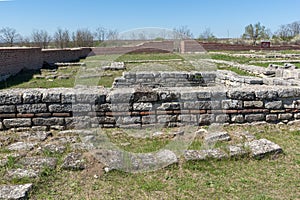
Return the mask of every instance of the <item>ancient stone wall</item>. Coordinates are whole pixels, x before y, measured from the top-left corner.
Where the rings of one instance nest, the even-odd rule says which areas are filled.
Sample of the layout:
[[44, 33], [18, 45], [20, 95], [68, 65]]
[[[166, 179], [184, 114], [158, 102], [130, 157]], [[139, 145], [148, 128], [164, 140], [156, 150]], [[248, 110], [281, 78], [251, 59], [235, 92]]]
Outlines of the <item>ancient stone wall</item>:
[[41, 68], [44, 62], [50, 63], [75, 61], [88, 56], [91, 50], [90, 48], [65, 49], [41, 50], [41, 48], [0, 48], [0, 81], [2, 81], [13, 75], [17, 74], [19, 72], [23, 69], [37, 69]]
[[254, 86], [253, 85], [228, 89], [228, 88], [219, 86], [211, 87], [158, 88], [154, 89], [146, 88], [123, 88], [110, 90], [102, 88], [92, 88], [74, 89], [70, 88], [50, 89], [25, 89], [0, 90], [0, 129], [6, 129], [28, 127], [32, 127], [35, 129], [59, 129], [79, 127], [131, 127], [166, 126], [179, 126], [183, 124], [202, 125], [208, 125], [212, 123], [234, 123], [259, 122], [264, 121], [272, 123], [282, 122], [287, 123], [295, 120], [300, 119], [300, 91], [299, 87], [271, 86]]

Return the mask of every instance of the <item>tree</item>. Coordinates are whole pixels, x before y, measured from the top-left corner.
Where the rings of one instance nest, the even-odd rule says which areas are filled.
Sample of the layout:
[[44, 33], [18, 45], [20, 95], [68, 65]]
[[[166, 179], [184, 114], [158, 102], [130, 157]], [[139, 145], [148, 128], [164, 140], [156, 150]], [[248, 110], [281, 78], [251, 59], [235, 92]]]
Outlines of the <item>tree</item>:
[[282, 25], [280, 27], [277, 31], [274, 37], [279, 38], [282, 40], [287, 41], [289, 41], [295, 37], [300, 34], [300, 22], [298, 21], [299, 22], [294, 22], [290, 24]]
[[107, 30], [103, 27], [102, 28], [101, 26], [97, 28], [95, 33], [95, 37], [97, 38], [100, 43], [104, 41], [106, 38], [107, 34]]
[[190, 30], [187, 26], [180, 26], [182, 27], [175, 28], [173, 29], [174, 35], [174, 39], [191, 39], [193, 36], [192, 32]]
[[45, 49], [46, 48], [48, 47], [51, 40], [51, 36], [49, 35], [47, 31], [43, 30], [34, 30], [32, 34], [32, 40], [36, 47], [37, 46]]
[[109, 31], [108, 29], [107, 36], [107, 40], [118, 40], [119, 34], [119, 33], [116, 29], [114, 30], [110, 29]]
[[87, 29], [79, 29], [74, 33], [73, 34], [73, 41], [75, 44], [75, 46], [82, 47], [88, 47], [93, 46], [93, 41], [94, 37], [91, 31]]
[[211, 31], [210, 28], [207, 28], [199, 35], [199, 39], [206, 40], [210, 41], [215, 39], [216, 38]]
[[5, 27], [1, 29], [0, 32], [1, 36], [0, 34], [0, 39], [5, 43], [12, 47], [15, 42], [20, 39], [21, 36], [17, 32], [14, 28], [6, 27]]
[[65, 48], [69, 47], [70, 39], [70, 35], [68, 30], [66, 29], [64, 30], [60, 28], [59, 27], [55, 33], [54, 32], [54, 37], [53, 37], [55, 44], [57, 48]]
[[265, 26], [261, 25], [259, 21], [258, 23], [254, 24], [255, 25], [249, 24], [249, 25], [245, 27], [245, 32], [242, 37], [245, 38], [251, 39], [253, 41], [253, 45], [256, 45], [256, 41], [261, 39], [265, 39], [269, 38], [268, 34], [267, 34]]

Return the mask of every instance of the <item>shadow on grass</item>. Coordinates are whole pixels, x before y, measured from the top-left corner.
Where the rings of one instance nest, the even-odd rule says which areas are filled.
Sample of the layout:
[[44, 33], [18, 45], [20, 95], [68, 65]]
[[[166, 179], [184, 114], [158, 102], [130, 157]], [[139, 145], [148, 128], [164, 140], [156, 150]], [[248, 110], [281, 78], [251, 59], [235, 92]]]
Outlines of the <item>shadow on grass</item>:
[[14, 76], [12, 76], [5, 80], [0, 82], [0, 89], [4, 89], [12, 87], [20, 84], [26, 82], [30, 81], [33, 77], [34, 74], [38, 74], [39, 72], [39, 70], [32, 70], [24, 69]]

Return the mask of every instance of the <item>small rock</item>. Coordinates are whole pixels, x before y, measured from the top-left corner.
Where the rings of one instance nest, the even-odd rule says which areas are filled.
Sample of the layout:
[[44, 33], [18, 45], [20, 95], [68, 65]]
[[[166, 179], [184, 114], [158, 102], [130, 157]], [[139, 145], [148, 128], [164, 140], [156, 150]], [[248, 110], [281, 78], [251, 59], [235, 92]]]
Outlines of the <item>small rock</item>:
[[18, 200], [23, 199], [28, 199], [28, 194], [32, 188], [32, 184], [26, 184], [22, 185], [8, 185], [0, 186], [0, 199]]
[[72, 170], [81, 170], [85, 169], [85, 162], [82, 158], [82, 154], [80, 153], [72, 153], [74, 152], [70, 153], [64, 158], [64, 161], [61, 167], [63, 168], [61, 169]]
[[46, 157], [47, 158], [39, 157], [25, 157], [21, 159], [16, 163], [23, 165], [23, 166], [35, 169], [40, 169], [44, 167], [49, 167], [51, 169], [55, 169], [55, 168], [57, 164], [57, 160], [56, 158]]
[[7, 171], [6, 176], [9, 178], [19, 178], [19, 179], [27, 177], [30, 178], [36, 178], [38, 176], [38, 172], [37, 170], [29, 169], [23, 169], [19, 168], [17, 169], [12, 169]]
[[219, 149], [209, 149], [207, 150], [186, 150], [184, 153], [184, 157], [187, 161], [194, 160], [200, 160], [198, 161], [204, 160], [208, 160], [209, 158], [218, 159], [218, 160], [221, 159], [229, 157], [224, 152]]
[[151, 135], [154, 137], [158, 137], [163, 135], [164, 133], [160, 131], [156, 132]]
[[15, 143], [14, 143], [8, 146], [7, 149], [13, 151], [29, 151], [33, 149], [36, 144], [37, 143], [29, 143], [21, 142], [17, 142]]
[[274, 154], [278, 154], [283, 152], [282, 148], [278, 145], [266, 139], [259, 139], [261, 140], [256, 140], [249, 142], [245, 143], [245, 146], [250, 148], [250, 149], [252, 153], [252, 157], [259, 159], [260, 159], [266, 156], [267, 155]]
[[205, 129], [200, 129], [195, 132], [197, 134], [195, 135], [203, 136], [207, 134], [209, 132]]
[[47, 144], [44, 146], [44, 150], [46, 150], [52, 153], [59, 153], [61, 154], [65, 152], [66, 148], [66, 147], [62, 145], [51, 144]]
[[227, 141], [231, 140], [231, 139], [228, 133], [226, 132], [213, 132], [215, 133], [210, 133], [205, 136], [204, 138], [204, 142], [208, 144], [210, 143], [214, 143], [220, 141]]

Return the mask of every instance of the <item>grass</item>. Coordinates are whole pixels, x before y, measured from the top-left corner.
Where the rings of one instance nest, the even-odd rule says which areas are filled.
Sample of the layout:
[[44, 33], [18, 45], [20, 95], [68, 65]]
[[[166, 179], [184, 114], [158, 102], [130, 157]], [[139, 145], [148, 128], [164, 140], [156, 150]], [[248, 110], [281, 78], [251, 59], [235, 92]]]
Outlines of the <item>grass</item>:
[[[276, 157], [270, 157], [260, 160], [246, 158], [234, 160], [229, 159], [219, 161], [213, 160], [197, 162], [183, 162], [152, 172], [133, 174], [127, 173], [120, 171], [112, 171], [108, 173], [103, 173], [100, 168], [92, 173], [88, 170], [80, 172], [44, 169], [41, 178], [30, 180], [34, 185], [33, 191], [30, 194], [30, 199], [254, 199], [300, 199], [300, 182], [299, 178], [300, 168], [299, 169], [300, 159], [299, 149], [300, 143], [300, 131], [295, 127], [284, 125], [260, 125], [258, 126], [234, 126], [224, 127], [230, 134], [239, 131], [248, 131], [254, 134], [258, 138], [266, 138], [280, 145], [284, 149], [284, 154]], [[131, 142], [132, 146], [128, 146], [129, 150], [136, 151], [151, 151], [161, 146], [167, 139], [163, 137], [157, 140], [163, 141], [160, 143], [154, 140], [151, 148], [147, 149], [151, 142], [146, 139], [133, 139], [128, 136], [124, 137], [117, 135], [112, 137], [115, 143]], [[201, 139], [191, 144], [193, 149], [197, 147], [201, 149]], [[112, 128], [106, 133], [113, 133]], [[95, 173], [99, 175], [98, 178], [94, 178]]]
[[115, 60], [118, 62], [122, 62], [139, 61], [156, 60], [166, 60], [175, 59], [179, 59], [183, 60], [183, 58], [177, 54], [169, 53], [128, 53], [122, 55]]

